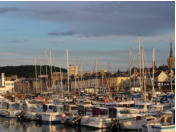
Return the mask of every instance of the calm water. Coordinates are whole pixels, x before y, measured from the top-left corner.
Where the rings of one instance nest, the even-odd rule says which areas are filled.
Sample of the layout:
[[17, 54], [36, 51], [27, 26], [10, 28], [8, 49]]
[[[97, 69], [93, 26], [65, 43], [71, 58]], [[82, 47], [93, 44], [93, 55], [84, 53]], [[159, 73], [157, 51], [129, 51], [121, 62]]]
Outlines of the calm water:
[[[27, 122], [19, 121], [15, 119], [5, 118], [0, 117], [0, 132], [108, 132], [111, 130], [97, 130], [84, 127], [80, 127], [80, 128], [68, 126], [62, 124], [52, 125], [42, 125], [35, 122]], [[126, 131], [121, 131], [117, 130], [117, 132], [128, 132]]]

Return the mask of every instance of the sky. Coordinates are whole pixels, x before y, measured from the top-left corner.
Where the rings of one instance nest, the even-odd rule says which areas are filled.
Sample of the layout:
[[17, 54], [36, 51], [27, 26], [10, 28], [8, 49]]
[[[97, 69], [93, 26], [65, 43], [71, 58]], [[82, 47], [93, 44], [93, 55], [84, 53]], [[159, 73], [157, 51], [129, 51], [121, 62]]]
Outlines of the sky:
[[66, 67], [66, 55], [65, 51], [68, 47], [69, 55], [69, 63], [73, 65], [81, 65], [83, 70], [95, 70], [96, 59], [97, 61], [98, 69], [104, 69], [113, 71], [117, 71], [118, 69], [125, 70], [129, 68], [129, 48], [131, 48], [131, 58], [134, 60], [132, 65], [138, 65], [138, 36], [140, 36], [141, 44], [144, 49], [144, 59], [145, 67], [150, 67], [152, 62], [152, 49], [156, 48], [156, 63], [158, 66], [162, 64], [167, 64], [167, 59], [169, 54], [170, 42], [172, 41], [174, 50], [175, 48], [175, 5], [174, 1], [170, 2], [159, 1], [155, 2], [154, 1], [146, 2], [125, 2], [117, 1], [109, 2], [105, 1], [79, 2], [69, 1], [39, 2], [35, 1], [31, 2], [24, 2], [20, 1], [16, 2], [6, 2], [0, 1], [0, 66], [10, 65], [47, 64], [51, 63], [54, 65], [58, 66], [62, 63], [62, 67]]

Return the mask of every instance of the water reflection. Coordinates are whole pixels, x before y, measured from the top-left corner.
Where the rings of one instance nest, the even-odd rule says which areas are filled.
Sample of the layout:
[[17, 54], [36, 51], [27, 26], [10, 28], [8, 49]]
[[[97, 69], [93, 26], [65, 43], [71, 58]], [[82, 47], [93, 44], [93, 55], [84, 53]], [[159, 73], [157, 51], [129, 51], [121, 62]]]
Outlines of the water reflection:
[[[79, 127], [67, 126], [62, 124], [54, 125], [42, 125], [36, 122], [29, 122], [19, 121], [15, 119], [5, 118], [1, 118], [0, 116], [0, 131], [5, 132], [108, 132], [111, 130], [101, 129], [95, 129], [84, 127]], [[126, 131], [118, 130], [115, 132], [128, 132]]]

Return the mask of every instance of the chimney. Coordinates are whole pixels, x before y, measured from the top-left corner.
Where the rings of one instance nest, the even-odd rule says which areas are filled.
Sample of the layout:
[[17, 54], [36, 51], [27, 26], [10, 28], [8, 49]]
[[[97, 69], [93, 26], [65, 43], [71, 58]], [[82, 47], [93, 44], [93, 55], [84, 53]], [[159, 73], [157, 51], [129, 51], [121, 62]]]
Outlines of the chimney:
[[5, 73], [1, 73], [1, 84], [4, 88], [5, 84]]

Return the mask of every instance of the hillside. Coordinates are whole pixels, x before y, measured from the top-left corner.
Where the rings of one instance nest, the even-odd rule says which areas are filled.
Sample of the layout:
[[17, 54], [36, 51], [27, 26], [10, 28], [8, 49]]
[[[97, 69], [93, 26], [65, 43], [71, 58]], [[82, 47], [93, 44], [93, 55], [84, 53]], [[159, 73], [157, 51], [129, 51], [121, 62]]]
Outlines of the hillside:
[[[35, 66], [33, 65], [22, 65], [20, 66], [6, 66], [0, 67], [0, 73], [5, 73], [6, 76], [17, 75], [19, 77], [24, 77], [28, 78], [33, 77], [31, 78], [35, 77]], [[45, 65], [41, 66], [37, 65], [36, 67], [37, 71], [37, 74], [40, 74], [41, 71], [41, 74], [46, 74], [46, 67], [47, 69], [47, 73], [49, 73], [50, 69], [50, 67]], [[60, 68], [58, 67], [53, 66], [52, 69], [53, 72], [57, 72], [60, 71]], [[63, 71], [61, 72], [66, 72], [67, 70], [62, 68], [61, 70]]]

